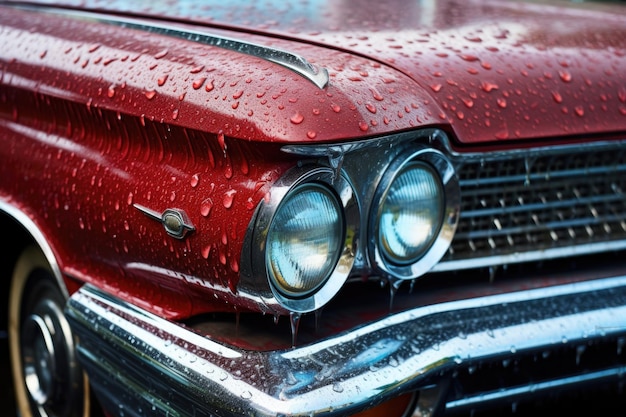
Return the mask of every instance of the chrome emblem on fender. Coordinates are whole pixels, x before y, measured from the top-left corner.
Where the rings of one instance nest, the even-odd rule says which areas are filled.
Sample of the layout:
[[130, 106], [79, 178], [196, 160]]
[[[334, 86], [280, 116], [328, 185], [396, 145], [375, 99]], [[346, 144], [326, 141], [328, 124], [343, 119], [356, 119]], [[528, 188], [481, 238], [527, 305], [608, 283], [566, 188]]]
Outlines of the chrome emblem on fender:
[[161, 213], [158, 212], [138, 204], [133, 204], [134, 207], [149, 217], [160, 222], [163, 226], [168, 235], [178, 239], [183, 239], [189, 233], [195, 230], [195, 228], [189, 219], [186, 213], [182, 209], [170, 208], [167, 209]]

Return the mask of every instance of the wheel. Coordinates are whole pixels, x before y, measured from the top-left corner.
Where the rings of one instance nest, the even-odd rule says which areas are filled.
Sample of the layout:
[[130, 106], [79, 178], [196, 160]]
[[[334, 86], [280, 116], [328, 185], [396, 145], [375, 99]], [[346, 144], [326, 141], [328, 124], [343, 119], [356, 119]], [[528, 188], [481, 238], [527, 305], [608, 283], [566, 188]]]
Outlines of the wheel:
[[75, 353], [75, 342], [69, 325], [63, 313], [63, 307], [66, 301], [56, 282], [51, 268], [42, 252], [38, 248], [28, 247], [20, 256], [13, 273], [9, 301], [9, 343], [14, 387], [18, 412], [21, 417], [84, 417], [89, 415], [89, 392], [87, 378], [78, 363]]

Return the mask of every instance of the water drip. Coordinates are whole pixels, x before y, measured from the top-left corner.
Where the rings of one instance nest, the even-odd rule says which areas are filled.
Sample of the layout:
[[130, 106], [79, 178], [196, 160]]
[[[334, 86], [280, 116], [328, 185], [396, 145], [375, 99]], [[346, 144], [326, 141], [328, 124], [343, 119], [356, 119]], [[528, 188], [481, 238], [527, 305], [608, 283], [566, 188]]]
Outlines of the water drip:
[[299, 313], [291, 312], [290, 315], [290, 321], [292, 336], [292, 347], [295, 347], [298, 332], [299, 322], [300, 324], [301, 314]]
[[315, 314], [315, 331], [318, 332], [321, 321], [322, 311], [323, 313], [323, 308], [319, 308], [321, 309], [316, 310], [314, 314]]
[[344, 153], [342, 152], [331, 151], [328, 155], [329, 164], [334, 171], [333, 178], [333, 182], [340, 177], [341, 170], [344, 159]]
[[390, 279], [389, 282], [390, 299], [389, 306], [389, 311], [392, 312], [395, 298], [395, 296], [401, 285], [403, 281], [404, 280], [394, 280]]

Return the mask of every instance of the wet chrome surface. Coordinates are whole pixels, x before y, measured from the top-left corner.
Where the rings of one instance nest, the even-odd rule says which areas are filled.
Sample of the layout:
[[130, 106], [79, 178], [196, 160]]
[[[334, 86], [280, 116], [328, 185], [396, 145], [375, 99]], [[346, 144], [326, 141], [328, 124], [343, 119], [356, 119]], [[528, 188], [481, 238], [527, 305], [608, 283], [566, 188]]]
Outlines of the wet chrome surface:
[[[443, 373], [488, 359], [513, 357], [527, 351], [608, 338], [626, 334], [626, 275], [592, 281], [451, 302], [409, 310], [313, 344], [282, 351], [248, 351], [225, 346], [146, 312], [87, 285], [71, 297], [66, 312], [79, 338], [79, 356], [103, 402], [123, 408], [135, 415], [211, 415], [207, 403], [236, 415], [251, 413], [255, 415], [307, 415], [323, 412], [340, 414], [364, 409], [373, 402], [435, 383]], [[624, 374], [623, 365], [557, 381], [545, 381], [553, 386], [585, 381], [589, 378], [616, 378]], [[125, 387], [136, 384], [148, 387], [141, 399], [129, 393]], [[501, 398], [519, 394], [512, 389], [499, 392]]]

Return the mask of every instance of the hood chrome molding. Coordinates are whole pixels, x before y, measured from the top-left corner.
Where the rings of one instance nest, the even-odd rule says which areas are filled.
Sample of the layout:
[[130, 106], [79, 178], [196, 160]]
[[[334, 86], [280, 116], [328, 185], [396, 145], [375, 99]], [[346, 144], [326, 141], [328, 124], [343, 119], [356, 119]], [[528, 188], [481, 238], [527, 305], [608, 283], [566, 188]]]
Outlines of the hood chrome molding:
[[218, 35], [195, 30], [178, 28], [174, 25], [166, 25], [130, 18], [125, 18], [117, 16], [107, 16], [100, 14], [47, 7], [43, 8], [29, 6], [31, 7], [20, 7], [27, 10], [37, 9], [37, 11], [79, 19], [108, 24], [135, 30], [139, 30], [160, 35], [169, 36], [237, 52], [262, 59], [282, 66], [296, 73], [310, 81], [322, 90], [328, 85], [330, 79], [327, 68], [314, 66], [303, 57], [288, 51]]

